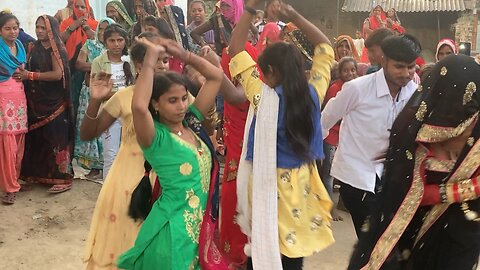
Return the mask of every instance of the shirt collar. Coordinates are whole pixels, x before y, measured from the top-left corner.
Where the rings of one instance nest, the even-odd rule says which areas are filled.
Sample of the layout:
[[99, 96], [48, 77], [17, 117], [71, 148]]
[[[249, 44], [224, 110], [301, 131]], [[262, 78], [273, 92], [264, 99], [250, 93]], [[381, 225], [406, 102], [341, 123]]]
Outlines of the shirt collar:
[[[375, 73], [376, 79], [376, 87], [377, 97], [382, 97], [390, 94], [389, 88], [385, 78], [385, 76], [383, 68], [377, 72]], [[406, 86], [402, 87], [399, 93], [398, 101], [402, 101], [406, 99], [409, 99], [411, 95], [409, 93], [413, 90], [411, 89], [415, 90], [417, 86], [417, 84], [411, 80]]]

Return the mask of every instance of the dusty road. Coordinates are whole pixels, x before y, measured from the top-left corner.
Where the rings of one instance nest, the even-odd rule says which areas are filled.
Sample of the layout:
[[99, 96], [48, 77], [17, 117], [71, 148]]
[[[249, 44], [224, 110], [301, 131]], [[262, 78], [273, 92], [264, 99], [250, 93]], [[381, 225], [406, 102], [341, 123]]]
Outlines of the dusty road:
[[[40, 186], [34, 186], [33, 190], [19, 193], [17, 201], [13, 206], [0, 206], [0, 269], [17, 270], [77, 270], [84, 269], [81, 259], [96, 199], [101, 186], [97, 184], [83, 180], [76, 180], [72, 190], [61, 194], [52, 195], [46, 192], [46, 187]], [[330, 270], [345, 269], [352, 246], [355, 238], [353, 228], [347, 213], [340, 212], [346, 219], [341, 222], [334, 222], [333, 226], [337, 243], [323, 252], [306, 259], [304, 270]]]

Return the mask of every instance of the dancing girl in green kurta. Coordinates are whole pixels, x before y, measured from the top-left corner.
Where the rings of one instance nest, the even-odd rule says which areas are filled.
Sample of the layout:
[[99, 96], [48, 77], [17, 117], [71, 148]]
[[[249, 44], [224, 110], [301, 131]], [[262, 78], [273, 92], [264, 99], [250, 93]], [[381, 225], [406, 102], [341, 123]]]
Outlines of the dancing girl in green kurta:
[[[186, 51], [172, 40], [162, 40], [159, 45], [155, 45], [147, 40], [139, 39], [148, 47], [142, 70], [137, 80], [132, 103], [133, 120], [138, 142], [142, 149], [145, 157], [157, 174], [162, 186], [162, 194], [154, 204], [139, 233], [134, 247], [122, 255], [118, 262], [118, 267], [124, 269], [156, 269], [161, 265], [161, 269], [200, 269], [199, 242], [204, 214], [206, 219], [211, 217], [211, 211], [206, 211], [210, 206], [207, 202], [212, 194], [211, 175], [216, 173], [211, 170], [216, 160], [212, 158], [212, 152], [208, 146], [209, 142], [201, 137], [200, 123], [213, 105], [223, 77], [223, 72], [204, 59]], [[192, 105], [188, 107], [187, 79], [176, 73], [154, 74], [154, 66], [157, 58], [167, 53], [179, 58], [201, 72], [206, 81]]]

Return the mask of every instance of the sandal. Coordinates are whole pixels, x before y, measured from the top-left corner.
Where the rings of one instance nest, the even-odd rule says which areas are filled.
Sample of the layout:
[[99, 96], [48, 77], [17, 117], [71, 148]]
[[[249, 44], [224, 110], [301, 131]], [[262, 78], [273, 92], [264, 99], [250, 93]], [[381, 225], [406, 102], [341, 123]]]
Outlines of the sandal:
[[61, 193], [67, 191], [71, 189], [73, 184], [71, 183], [69, 184], [61, 184], [53, 185], [51, 188], [46, 191], [49, 193], [54, 193], [52, 194]]
[[11, 205], [15, 203], [16, 199], [16, 193], [14, 192], [6, 192], [2, 197], [2, 199], [1, 199], [4, 204]]

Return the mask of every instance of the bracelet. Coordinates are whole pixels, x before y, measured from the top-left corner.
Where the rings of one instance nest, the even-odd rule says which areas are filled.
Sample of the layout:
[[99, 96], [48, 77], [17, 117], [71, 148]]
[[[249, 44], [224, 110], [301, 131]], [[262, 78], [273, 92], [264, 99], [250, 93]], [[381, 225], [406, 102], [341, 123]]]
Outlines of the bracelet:
[[448, 200], [445, 184], [441, 184], [439, 185], [440, 201], [443, 203], [447, 203], [448, 201]]
[[254, 16], [256, 15], [256, 11], [255, 9], [251, 7], [246, 5], [244, 8], [244, 10], [248, 12], [249, 13]]
[[35, 80], [39, 80], [39, 73], [35, 72], [27, 72], [27, 80], [31, 80], [31, 81]]
[[85, 111], [85, 115], [88, 119], [93, 120], [97, 120], [98, 118], [98, 112], [96, 117], [92, 117], [88, 115], [87, 111]]

